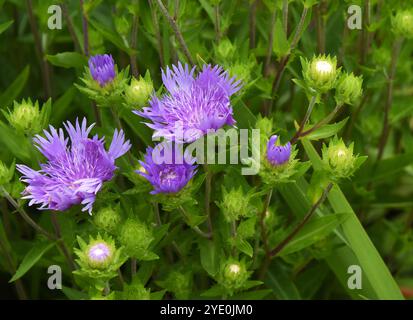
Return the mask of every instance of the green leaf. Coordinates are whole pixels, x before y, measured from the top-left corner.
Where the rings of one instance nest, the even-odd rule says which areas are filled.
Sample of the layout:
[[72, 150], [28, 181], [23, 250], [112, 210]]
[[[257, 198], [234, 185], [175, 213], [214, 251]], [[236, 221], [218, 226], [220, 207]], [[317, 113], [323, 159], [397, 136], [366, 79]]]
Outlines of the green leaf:
[[1, 34], [6, 30], [12, 25], [14, 21], [12, 20], [9, 21], [1, 24], [0, 25], [0, 34]]
[[316, 217], [311, 220], [307, 223], [293, 239], [288, 243], [280, 253], [281, 255], [285, 255], [293, 253], [301, 250], [315, 243], [324, 238], [328, 235], [349, 217], [349, 214], [344, 213], [338, 214], [327, 215], [322, 217]]
[[239, 250], [244, 253], [250, 257], [254, 256], [253, 255], [253, 249], [249, 242], [243, 239], [239, 238], [238, 237], [235, 241], [235, 245], [237, 248]]
[[55, 55], [46, 55], [47, 60], [52, 64], [55, 66], [66, 68], [75, 68], [82, 69], [87, 62], [87, 58], [80, 54], [76, 52], [62, 52], [64, 53], [59, 53]]
[[328, 124], [323, 126], [311, 133], [306, 136], [307, 139], [312, 140], [318, 140], [327, 138], [333, 136], [339, 132], [345, 125], [347, 122], [349, 118], [348, 117], [337, 123], [332, 124]]
[[[364, 229], [339, 187], [335, 185], [328, 195], [328, 199], [335, 213], [344, 212], [350, 212], [349, 218], [342, 223], [342, 229], [350, 248], [358, 260], [359, 264], [363, 271], [363, 275], [367, 278], [378, 299], [404, 299], [397, 284], [386, 265]], [[302, 142], [307, 154], [312, 162], [316, 166], [320, 166], [322, 161], [312, 145], [308, 140], [304, 139]]]
[[263, 290], [259, 290], [247, 292], [243, 292], [235, 295], [230, 298], [230, 300], [261, 300], [268, 296], [270, 293], [271, 295], [272, 290], [268, 289], [261, 289]]
[[273, 51], [278, 58], [281, 58], [285, 56], [289, 53], [290, 47], [288, 40], [283, 27], [281, 19], [277, 19], [275, 26], [274, 35], [273, 47]]
[[16, 272], [8, 283], [13, 282], [20, 278], [32, 268], [46, 252], [52, 248], [55, 244], [53, 241], [53, 243], [47, 242], [40, 242], [33, 246], [31, 250], [28, 252], [19, 266]]
[[30, 69], [27, 65], [19, 75], [12, 83], [0, 96], [0, 108], [4, 108], [10, 106], [12, 103], [19, 95], [23, 89], [28, 79]]
[[267, 276], [265, 280], [266, 285], [271, 288], [274, 293], [278, 299], [285, 300], [296, 300], [300, 299], [300, 295], [293, 281], [287, 271], [285, 267], [279, 261], [275, 260], [270, 266], [267, 272]]
[[133, 50], [130, 49], [127, 43], [125, 43], [119, 35], [113, 31], [108, 29], [96, 21], [92, 20], [89, 20], [91, 25], [106, 39], [112, 43], [118, 48], [123, 51], [129, 54], [133, 54]]
[[219, 251], [217, 247], [213, 241], [207, 240], [200, 240], [199, 243], [201, 264], [204, 269], [207, 273], [213, 277], [218, 273], [219, 269]]

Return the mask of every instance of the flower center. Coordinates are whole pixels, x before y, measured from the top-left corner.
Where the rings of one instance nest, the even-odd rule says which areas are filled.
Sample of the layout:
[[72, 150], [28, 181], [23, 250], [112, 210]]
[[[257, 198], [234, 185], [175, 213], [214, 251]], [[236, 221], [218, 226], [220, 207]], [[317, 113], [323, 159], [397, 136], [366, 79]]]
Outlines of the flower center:
[[234, 274], [238, 274], [240, 271], [240, 266], [236, 264], [231, 264], [229, 267], [229, 271]]
[[105, 244], [104, 243], [100, 243], [95, 245], [90, 248], [88, 254], [89, 258], [95, 261], [102, 261], [106, 259], [110, 256], [110, 251], [109, 247]]
[[172, 169], [168, 169], [170, 168], [163, 170], [160, 173], [160, 178], [163, 184], [165, 182], [170, 182], [177, 179], [177, 173]]
[[329, 61], [322, 60], [316, 62], [316, 68], [317, 72], [322, 73], [331, 73], [333, 68], [331, 64], [331, 63], [327, 62]]

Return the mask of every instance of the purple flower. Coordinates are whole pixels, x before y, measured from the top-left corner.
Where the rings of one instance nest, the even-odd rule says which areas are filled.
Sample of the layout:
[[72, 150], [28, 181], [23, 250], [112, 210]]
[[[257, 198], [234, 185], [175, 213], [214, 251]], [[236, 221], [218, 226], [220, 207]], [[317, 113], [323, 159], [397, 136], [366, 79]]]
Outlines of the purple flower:
[[100, 262], [104, 261], [109, 257], [111, 256], [111, 251], [107, 244], [102, 242], [94, 245], [89, 249], [88, 254], [89, 259], [93, 261], [94, 262]]
[[[116, 168], [115, 160], [127, 152], [131, 147], [129, 140], [125, 141], [124, 132], [115, 130], [111, 145], [107, 152], [104, 147], [104, 138], [100, 139], [96, 135], [91, 138], [87, 137], [94, 125], [87, 127], [86, 119], [83, 119], [82, 124], [77, 120], [74, 127], [69, 121], [64, 124], [69, 138], [66, 138], [62, 129], [57, 130], [51, 126], [49, 132], [44, 130], [45, 138], [37, 135], [33, 140], [40, 151], [47, 159], [47, 163], [40, 164], [41, 169], [37, 171], [23, 165], [17, 165], [17, 169], [23, 174], [20, 180], [28, 184], [23, 193], [25, 199], [30, 199], [29, 206], [36, 204], [41, 204], [39, 209], [43, 210], [47, 209], [63, 211], [76, 204], [84, 204], [82, 211], [88, 210], [90, 215], [97, 192], [101, 189], [103, 182], [112, 179]], [[69, 139], [71, 143], [68, 145]]]
[[115, 66], [113, 58], [111, 55], [103, 54], [105, 55], [97, 55], [90, 57], [88, 63], [91, 74], [93, 79], [98, 82], [101, 87], [103, 87], [114, 79], [116, 74], [115, 71]]
[[275, 166], [284, 164], [285, 163], [289, 160], [291, 153], [291, 143], [289, 142], [285, 145], [277, 145], [276, 143], [278, 139], [278, 135], [273, 135], [269, 140], [267, 146], [267, 159], [271, 164]]
[[147, 126], [155, 130], [154, 137], [164, 137], [170, 140], [181, 142], [192, 142], [207, 133], [210, 128], [216, 130], [226, 125], [234, 125], [233, 111], [230, 102], [230, 97], [241, 88], [240, 82], [231, 77], [219, 66], [204, 65], [201, 72], [195, 77], [195, 66], [190, 71], [188, 65], [183, 66], [180, 62], [177, 66], [173, 65], [171, 70], [168, 66], [166, 71], [162, 71], [162, 79], [168, 93], [159, 99], [155, 96], [152, 97], [149, 107], [145, 107], [142, 111], [135, 111], [133, 112], [153, 122]]
[[197, 166], [193, 163], [197, 160], [187, 154], [183, 155], [177, 146], [170, 142], [159, 143], [155, 148], [148, 147], [143, 161], [139, 161], [144, 170], [135, 171], [148, 180], [155, 189], [150, 194], [165, 193], [175, 193], [183, 189], [195, 174]]

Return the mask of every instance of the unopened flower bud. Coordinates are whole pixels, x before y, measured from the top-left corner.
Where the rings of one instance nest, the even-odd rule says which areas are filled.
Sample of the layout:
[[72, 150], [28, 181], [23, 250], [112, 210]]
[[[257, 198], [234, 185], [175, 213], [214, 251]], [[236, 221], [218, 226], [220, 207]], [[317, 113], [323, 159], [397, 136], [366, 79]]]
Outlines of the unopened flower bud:
[[105, 231], [114, 234], [119, 225], [121, 221], [121, 217], [118, 211], [118, 210], [109, 207], [99, 210], [94, 216], [94, 221], [98, 228], [100, 228]]
[[102, 88], [113, 81], [116, 75], [115, 64], [112, 55], [105, 54], [103, 55], [97, 55], [90, 57], [89, 61], [88, 61], [90, 73], [92, 77]]
[[125, 98], [128, 105], [132, 108], [140, 107], [144, 107], [147, 103], [150, 96], [154, 90], [153, 84], [150, 78], [149, 73], [146, 74], [144, 78], [140, 77], [139, 80], [132, 78], [130, 85], [126, 87], [125, 92]]
[[230, 259], [224, 263], [221, 267], [221, 274], [220, 281], [223, 286], [231, 292], [235, 291], [242, 288], [245, 283], [248, 279], [250, 274], [247, 270], [244, 261], [238, 261], [234, 259]]
[[239, 220], [239, 218], [248, 214], [249, 206], [249, 198], [243, 191], [241, 186], [237, 189], [233, 188], [229, 192], [223, 187], [223, 200], [219, 205], [224, 215], [226, 221], [230, 222]]
[[336, 89], [336, 93], [335, 97], [337, 104], [347, 104], [352, 105], [359, 99], [363, 92], [362, 87], [363, 80], [361, 76], [357, 77], [352, 73], [350, 74], [342, 74], [337, 82]]
[[341, 178], [349, 177], [355, 171], [355, 166], [356, 158], [353, 153], [353, 143], [348, 148], [345, 144], [342, 139], [334, 138], [330, 142], [328, 147], [324, 144], [322, 154], [323, 152], [323, 160], [324, 162], [332, 173], [334, 177]]
[[40, 132], [42, 128], [41, 123], [39, 105], [37, 101], [33, 104], [30, 99], [28, 100], [24, 100], [20, 103], [15, 102], [13, 108], [6, 116], [9, 122], [15, 129], [23, 132], [29, 134], [34, 134]]
[[405, 10], [397, 12], [395, 16], [393, 16], [392, 21], [393, 29], [396, 35], [401, 36], [407, 38], [413, 38], [413, 11], [411, 10]]
[[136, 258], [141, 258], [146, 256], [148, 252], [149, 245], [154, 240], [153, 236], [151, 232], [145, 224], [133, 218], [129, 218], [125, 222], [121, 228], [119, 236], [119, 240], [122, 245], [125, 249], [125, 252], [130, 256]]
[[302, 61], [303, 65], [303, 76], [309, 87], [315, 90], [320, 93], [323, 93], [333, 88], [337, 77], [338, 72], [337, 67], [337, 61], [336, 57], [331, 58], [330, 56], [320, 55], [317, 57], [313, 57], [311, 61], [304, 60]]

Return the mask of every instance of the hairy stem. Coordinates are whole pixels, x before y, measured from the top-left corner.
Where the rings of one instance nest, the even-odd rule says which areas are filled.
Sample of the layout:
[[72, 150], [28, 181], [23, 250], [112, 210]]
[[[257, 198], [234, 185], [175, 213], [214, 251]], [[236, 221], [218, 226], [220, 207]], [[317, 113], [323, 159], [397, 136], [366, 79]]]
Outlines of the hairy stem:
[[307, 213], [304, 218], [293, 230], [283, 241], [272, 250], [270, 254], [273, 259], [296, 235], [303, 227], [309, 220], [311, 218], [318, 208], [325, 200], [334, 184], [330, 183], [329, 183], [325, 190], [323, 192], [321, 196], [318, 200], [310, 209]]
[[283, 74], [291, 56], [291, 52], [294, 50], [297, 45], [304, 27], [304, 23], [308, 12], [308, 8], [304, 7], [301, 15], [300, 20], [296, 29], [289, 49], [289, 53], [281, 59], [276, 75], [273, 82], [271, 92], [272, 102], [269, 106], [268, 111], [267, 109], [267, 114], [271, 114], [273, 106], [275, 103], [275, 97], [278, 91], [281, 81]]
[[65, 2], [62, 2], [60, 6], [61, 6], [63, 15], [66, 21], [67, 27], [71, 37], [74, 45], [75, 51], [80, 52], [82, 52], [81, 49], [80, 43], [75, 31], [72, 19], [69, 13], [67, 5]]
[[43, 82], [43, 86], [45, 91], [45, 99], [51, 97], [52, 93], [51, 86], [51, 82], [50, 67], [46, 59], [45, 59], [40, 35], [36, 20], [34, 15], [33, 10], [32, 0], [26, 0], [26, 4], [27, 6], [30, 26], [33, 34], [35, 45], [35, 50], [38, 57], [41, 68]]
[[395, 41], [393, 45], [389, 76], [387, 80], [386, 104], [385, 102], [383, 125], [382, 130], [379, 142], [377, 160], [378, 162], [382, 158], [385, 146], [386, 146], [390, 130], [389, 116], [393, 100], [393, 89], [396, 70], [397, 62], [400, 52], [403, 40], [399, 39], [400, 40]]
[[268, 76], [270, 72], [270, 66], [272, 55], [273, 47], [274, 35], [274, 31], [277, 15], [277, 9], [275, 8], [272, 14], [271, 19], [270, 28], [268, 38], [268, 45], [267, 49], [266, 58], [264, 66], [264, 77], [268, 77]]
[[213, 232], [212, 221], [210, 206], [211, 198], [212, 176], [212, 173], [209, 168], [207, 164], [205, 164], [204, 167], [206, 173], [205, 192], [205, 211], [207, 218], [208, 228], [208, 232], [212, 235]]
[[311, 115], [313, 109], [317, 98], [317, 96], [313, 96], [310, 101], [307, 111], [300, 125], [298, 130], [291, 140], [291, 144], [294, 144], [300, 137], [304, 129], [305, 125], [309, 119]]
[[139, 74], [137, 63], [136, 58], [137, 60], [136, 50], [137, 42], [138, 22], [138, 16], [134, 14], [132, 25], [131, 40], [131, 44], [130, 46], [132, 51], [133, 51], [130, 55], [130, 62], [132, 74], [135, 78], [138, 78]]
[[288, 23], [289, 5], [289, 1], [287, 0], [283, 0], [282, 14], [283, 18], [283, 27], [285, 35], [288, 37]]
[[255, 48], [256, 44], [256, 14], [257, 4], [258, 0], [254, 0], [250, 6], [249, 13], [249, 48], [251, 49]]
[[[201, 230], [198, 226], [190, 226], [197, 234], [205, 238], [210, 239], [212, 238], [212, 233], [210, 232], [205, 232]], [[183, 207], [181, 205], [179, 208], [185, 219], [189, 222], [189, 217], [187, 213]]]
[[315, 131], [324, 125], [325, 125], [331, 122], [335, 117], [341, 109], [343, 106], [343, 104], [340, 104], [336, 105], [335, 109], [322, 120], [321, 120], [317, 123], [311, 128], [310, 129], [303, 132], [302, 132], [298, 138], [302, 138]]
[[164, 52], [162, 38], [161, 34], [157, 15], [156, 8], [155, 8], [152, 0], [148, 0], [149, 3], [152, 16], [152, 19], [154, 26], [155, 35], [157, 40], [159, 57], [161, 68], [164, 68], [165, 64], [164, 57]]
[[188, 61], [191, 65], [195, 64], [190, 53], [188, 48], [176, 22], [171, 16], [168, 11], [165, 7], [162, 1], [163, 0], [156, 0], [157, 3], [161, 11], [164, 16], [168, 21], [180, 45], [182, 50]]
[[61, 232], [61, 228], [59, 223], [57, 219], [57, 214], [55, 213], [51, 213], [51, 221], [55, 230], [56, 239], [58, 240], [57, 243], [67, 261], [68, 264], [71, 270], [76, 270], [76, 266], [72, 257], [69, 250], [63, 240]]

